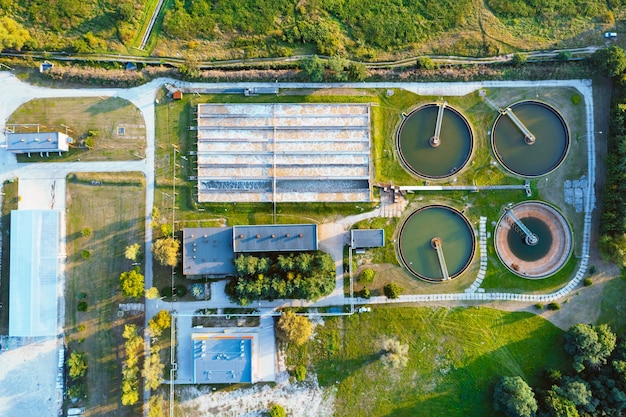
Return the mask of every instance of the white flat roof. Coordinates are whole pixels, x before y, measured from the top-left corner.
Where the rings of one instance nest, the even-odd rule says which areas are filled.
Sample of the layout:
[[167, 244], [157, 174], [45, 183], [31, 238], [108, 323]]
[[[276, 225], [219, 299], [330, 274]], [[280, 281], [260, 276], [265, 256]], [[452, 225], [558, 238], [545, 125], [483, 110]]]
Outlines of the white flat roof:
[[57, 334], [58, 309], [57, 304], [57, 283], [59, 271], [59, 228], [60, 216], [58, 210], [13, 210], [11, 214], [10, 267], [9, 324], [9, 336], [31, 337], [48, 336], [53, 336]]

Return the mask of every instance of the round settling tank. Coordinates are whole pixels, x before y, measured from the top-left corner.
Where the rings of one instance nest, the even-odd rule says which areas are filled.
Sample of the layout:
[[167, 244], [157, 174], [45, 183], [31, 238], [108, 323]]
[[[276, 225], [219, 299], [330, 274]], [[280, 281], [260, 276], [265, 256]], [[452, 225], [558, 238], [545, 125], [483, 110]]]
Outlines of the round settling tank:
[[502, 263], [512, 272], [521, 277], [532, 279], [541, 279], [552, 275], [562, 268], [569, 258], [572, 247], [572, 233], [568, 223], [561, 213], [546, 203], [532, 201], [523, 203], [507, 208], [497, 224], [494, 238], [496, 252]]
[[557, 110], [545, 103], [537, 101], [522, 101], [500, 110], [493, 127], [491, 134], [491, 142], [494, 154], [498, 160], [506, 169], [515, 174], [525, 177], [536, 177], [544, 175], [554, 170], [562, 163], [566, 156], [570, 145], [569, 131], [566, 122]]
[[396, 144], [400, 158], [405, 168], [411, 173], [422, 177], [434, 179], [442, 179], [454, 175], [464, 167], [471, 156], [473, 144], [473, 134], [469, 123], [458, 111], [444, 103], [422, 105], [410, 113], [401, 123], [396, 136]]
[[412, 274], [421, 279], [432, 282], [442, 282], [457, 277], [468, 267], [475, 253], [475, 239], [473, 229], [463, 214], [453, 208], [441, 205], [432, 205], [421, 208], [410, 214], [401, 226], [399, 235], [397, 248], [400, 261]]

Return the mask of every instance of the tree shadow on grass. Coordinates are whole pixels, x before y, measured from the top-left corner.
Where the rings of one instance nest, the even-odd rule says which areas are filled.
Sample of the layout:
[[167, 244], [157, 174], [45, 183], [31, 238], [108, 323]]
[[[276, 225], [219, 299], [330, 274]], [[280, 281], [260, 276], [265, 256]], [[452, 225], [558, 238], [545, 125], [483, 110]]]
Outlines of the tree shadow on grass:
[[89, 106], [85, 111], [93, 115], [111, 112], [124, 108], [128, 106], [132, 106], [132, 104], [126, 100], [116, 97], [107, 97]]

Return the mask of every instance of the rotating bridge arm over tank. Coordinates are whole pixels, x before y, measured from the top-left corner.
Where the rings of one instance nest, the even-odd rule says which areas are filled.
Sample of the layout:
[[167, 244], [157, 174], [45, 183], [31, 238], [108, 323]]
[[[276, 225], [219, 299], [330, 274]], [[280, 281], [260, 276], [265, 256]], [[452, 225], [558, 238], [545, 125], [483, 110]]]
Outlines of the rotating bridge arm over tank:
[[442, 123], [443, 115], [444, 115], [445, 107], [447, 106], [447, 102], [437, 103], [438, 109], [435, 131], [434, 134], [430, 139], [429, 142], [432, 147], [438, 147], [440, 144], [440, 135]]
[[507, 107], [506, 109], [500, 109], [499, 112], [504, 115], [507, 115], [511, 120], [524, 135], [524, 142], [529, 145], [532, 145], [536, 139], [534, 135], [513, 112], [511, 108]]
[[524, 238], [524, 242], [529, 246], [533, 246], [537, 244], [539, 240], [536, 234], [532, 233], [526, 226], [513, 212], [510, 208], [504, 208], [505, 211], [514, 222], [514, 229]]
[[450, 278], [449, 274], [445, 260], [442, 248], [442, 242], [440, 238], [436, 237], [431, 240], [432, 247], [436, 250], [438, 258], [440, 268], [442, 273], [443, 279], [445, 281], [449, 280]]

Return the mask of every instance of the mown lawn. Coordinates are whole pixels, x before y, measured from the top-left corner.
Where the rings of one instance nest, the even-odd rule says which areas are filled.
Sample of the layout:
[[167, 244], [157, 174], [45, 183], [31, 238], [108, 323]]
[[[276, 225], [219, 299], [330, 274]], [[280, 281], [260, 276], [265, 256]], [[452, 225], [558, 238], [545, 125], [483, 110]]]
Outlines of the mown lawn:
[[[86, 381], [87, 397], [77, 404], [90, 410], [90, 416], [135, 416], [141, 414], [141, 407], [120, 406], [120, 395], [121, 365], [124, 358], [122, 332], [125, 324], [134, 323], [142, 327], [144, 322], [143, 314], [118, 316], [118, 304], [138, 301], [124, 298], [119, 291], [119, 274], [132, 268], [131, 261], [124, 258], [124, 248], [131, 243], [144, 243], [145, 194], [143, 177], [140, 173], [104, 174], [69, 176], [67, 184], [67, 252], [65, 300], [65, 332], [68, 349], [87, 352], [89, 368]], [[84, 313], [76, 310], [79, 301], [86, 301], [89, 307]], [[88, 184], [91, 179], [104, 182], [99, 187]], [[92, 231], [89, 236], [83, 236], [81, 230], [88, 228]], [[91, 255], [86, 260], [80, 253], [86, 249]]]
[[[348, 317], [329, 318], [316, 328], [316, 337], [301, 348], [289, 347], [287, 351], [287, 366], [305, 364], [316, 373], [322, 387], [336, 387], [335, 416], [429, 416], [463, 417], [492, 415], [492, 389], [499, 377], [507, 375], [520, 375], [533, 386], [542, 386], [541, 373], [544, 368], [566, 369], [568, 357], [562, 348], [563, 332], [542, 318], [528, 313], [512, 313], [477, 307], [448, 309], [444, 308], [374, 308], [372, 312]], [[395, 337], [409, 346], [409, 361], [404, 369], [392, 369], [384, 367], [381, 362], [380, 340]]]
[[[80, 97], [78, 98], [56, 98], [34, 99], [20, 106], [9, 118], [6, 125], [17, 124], [38, 124], [40, 131], [59, 131], [65, 133], [68, 127], [67, 134], [75, 140], [69, 151], [61, 155], [51, 153], [49, 157], [40, 157], [38, 153], [30, 156], [22, 155], [17, 158], [21, 162], [48, 162], [69, 161], [136, 160], [144, 157], [146, 142], [145, 123], [140, 110], [127, 100], [114, 97]], [[17, 126], [15, 132], [37, 132], [37, 126]], [[92, 149], [81, 147], [81, 142], [89, 137], [90, 131], [94, 142]], [[121, 135], [120, 128], [125, 129]]]

